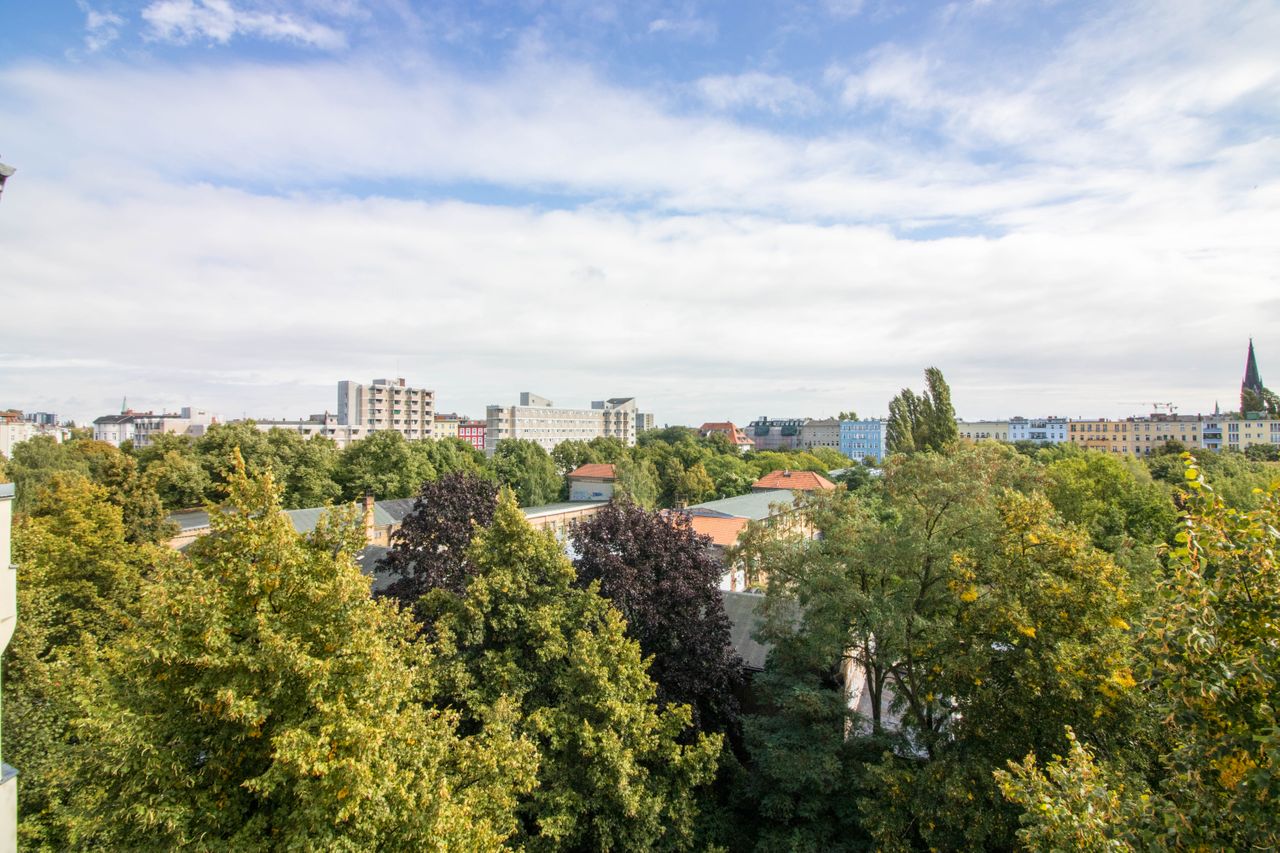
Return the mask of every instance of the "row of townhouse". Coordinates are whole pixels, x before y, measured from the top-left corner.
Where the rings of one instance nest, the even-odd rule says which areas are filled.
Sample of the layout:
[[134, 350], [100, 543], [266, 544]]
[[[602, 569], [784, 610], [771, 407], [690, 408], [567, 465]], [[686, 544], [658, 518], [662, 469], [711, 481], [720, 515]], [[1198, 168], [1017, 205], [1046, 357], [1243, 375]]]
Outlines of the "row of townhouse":
[[1026, 440], [1041, 444], [1069, 443], [1085, 449], [1121, 455], [1147, 456], [1171, 440], [1193, 449], [1228, 450], [1243, 451], [1252, 445], [1265, 444], [1280, 445], [1280, 419], [1226, 415], [1179, 415], [1155, 413], [1145, 417], [1081, 419], [1051, 418], [1033, 420], [1016, 418], [1006, 421], [958, 422], [960, 436], [971, 441], [992, 440], [1012, 442]]

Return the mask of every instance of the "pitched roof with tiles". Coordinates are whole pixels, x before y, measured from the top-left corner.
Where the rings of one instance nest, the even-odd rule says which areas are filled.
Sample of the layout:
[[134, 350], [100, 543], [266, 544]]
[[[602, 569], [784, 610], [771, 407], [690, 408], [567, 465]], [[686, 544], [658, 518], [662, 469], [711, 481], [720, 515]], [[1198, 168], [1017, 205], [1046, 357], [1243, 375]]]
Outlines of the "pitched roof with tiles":
[[805, 491], [824, 490], [834, 490], [836, 485], [816, 472], [783, 470], [771, 472], [753, 483], [753, 489], [781, 489]]
[[568, 477], [575, 478], [593, 478], [616, 479], [615, 467], [613, 464], [597, 463], [589, 463], [581, 466], [569, 474]]

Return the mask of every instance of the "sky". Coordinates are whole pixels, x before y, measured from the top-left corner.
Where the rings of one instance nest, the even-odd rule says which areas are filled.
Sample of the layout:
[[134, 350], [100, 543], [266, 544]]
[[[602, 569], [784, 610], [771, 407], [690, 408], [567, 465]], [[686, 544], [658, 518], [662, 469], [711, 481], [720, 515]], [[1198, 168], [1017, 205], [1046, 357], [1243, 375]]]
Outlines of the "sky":
[[399, 376], [437, 393], [437, 409], [482, 417], [486, 404], [511, 404], [527, 389], [567, 406], [630, 395], [660, 423], [885, 413], [890, 398], [933, 364], [944, 370], [960, 417], [1131, 416], [1170, 402], [1183, 414], [1237, 406], [1248, 338], [1254, 338], [1263, 380], [1280, 381], [1280, 7], [1274, 2], [1122, 2], [822, 0], [803, 2], [280, 0], [47, 0], [6, 5], [0, 36], [0, 160], [17, 168], [0, 199], [0, 404], [85, 420], [128, 406], [159, 411], [190, 405], [229, 417], [293, 418], [336, 408], [336, 382]]

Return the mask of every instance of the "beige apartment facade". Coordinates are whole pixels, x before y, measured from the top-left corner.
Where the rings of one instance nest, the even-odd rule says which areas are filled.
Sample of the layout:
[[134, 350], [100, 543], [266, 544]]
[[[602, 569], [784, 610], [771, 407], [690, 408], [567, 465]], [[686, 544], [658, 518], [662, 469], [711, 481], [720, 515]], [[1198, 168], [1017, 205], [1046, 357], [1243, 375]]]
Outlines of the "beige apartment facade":
[[1132, 419], [1129, 423], [1129, 432], [1130, 440], [1127, 452], [1137, 456], [1149, 456], [1169, 441], [1176, 441], [1188, 448], [1200, 448], [1205, 446], [1203, 442], [1206, 424], [1201, 416], [1185, 415], [1186, 416], [1154, 414], [1149, 417]]
[[840, 420], [833, 418], [824, 419], [809, 419], [799, 429], [800, 447], [807, 450], [822, 447], [838, 450], [840, 442]]
[[986, 440], [991, 440], [1005, 442], [1009, 441], [1010, 422], [1006, 420], [1002, 421], [972, 421], [972, 422], [957, 420], [957, 426], [959, 437], [974, 442]]
[[408, 387], [404, 378], [390, 379], [376, 379], [367, 385], [347, 380], [338, 383], [338, 405], [337, 420], [340, 425], [364, 427], [367, 431], [396, 430], [409, 440], [419, 440], [433, 437], [435, 391]]
[[613, 398], [603, 401], [595, 401], [589, 409], [557, 407], [551, 400], [529, 392], [521, 392], [519, 404], [512, 406], [490, 405], [486, 412], [485, 452], [492, 456], [499, 442], [504, 439], [524, 439], [534, 441], [548, 451], [563, 441], [574, 440], [587, 441], [599, 437], [614, 437], [627, 446], [635, 445], [635, 424], [636, 406], [634, 398]]
[[1127, 454], [1131, 452], [1132, 422], [1127, 420], [1114, 420], [1102, 418], [1090, 420], [1070, 420], [1068, 434], [1070, 443], [1084, 449], [1116, 454]]

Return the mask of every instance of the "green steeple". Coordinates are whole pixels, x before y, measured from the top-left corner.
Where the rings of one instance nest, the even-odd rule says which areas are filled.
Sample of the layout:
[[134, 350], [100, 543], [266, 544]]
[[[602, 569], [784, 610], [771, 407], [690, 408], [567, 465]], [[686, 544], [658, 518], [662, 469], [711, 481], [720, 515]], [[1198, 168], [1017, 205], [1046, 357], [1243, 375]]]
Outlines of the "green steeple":
[[1245, 374], [1242, 384], [1242, 392], [1247, 389], [1258, 393], [1262, 392], [1264, 387], [1260, 378], [1255, 356], [1252, 340], [1250, 337]]

